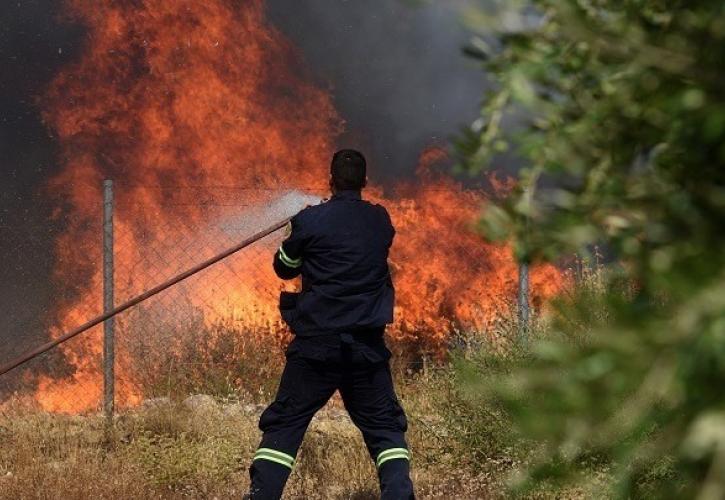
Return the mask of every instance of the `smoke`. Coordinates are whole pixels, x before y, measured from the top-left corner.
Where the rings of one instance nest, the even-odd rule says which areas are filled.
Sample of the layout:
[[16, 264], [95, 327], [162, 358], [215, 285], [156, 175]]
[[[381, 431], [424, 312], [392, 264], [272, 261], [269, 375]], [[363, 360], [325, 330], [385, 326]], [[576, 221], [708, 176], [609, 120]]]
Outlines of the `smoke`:
[[34, 100], [59, 68], [71, 61], [81, 40], [81, 31], [78, 26], [58, 22], [60, 7], [58, 1], [34, 0], [21, 2], [0, 2], [0, 58], [2, 65], [0, 72], [0, 203], [0, 250], [4, 263], [0, 270], [0, 340], [3, 344], [0, 356], [3, 361], [37, 343], [37, 339], [27, 339], [29, 331], [38, 331], [41, 327], [39, 319], [54, 298], [47, 282], [52, 269], [50, 250], [57, 228], [49, 221], [51, 208], [36, 192], [43, 179], [53, 171], [57, 159], [55, 145], [41, 121]]
[[368, 155], [373, 181], [388, 181], [412, 174], [421, 151], [432, 143], [442, 144], [478, 115], [478, 106], [485, 88], [485, 75], [460, 54], [470, 35], [462, 24], [462, 9], [472, 2], [465, 0], [446, 0], [418, 6], [399, 0], [367, 0], [363, 2], [342, 0], [307, 0], [301, 9], [297, 0], [267, 0], [268, 16], [299, 48], [315, 76], [331, 87], [337, 109], [346, 121], [346, 132], [339, 142], [341, 146], [359, 146]]

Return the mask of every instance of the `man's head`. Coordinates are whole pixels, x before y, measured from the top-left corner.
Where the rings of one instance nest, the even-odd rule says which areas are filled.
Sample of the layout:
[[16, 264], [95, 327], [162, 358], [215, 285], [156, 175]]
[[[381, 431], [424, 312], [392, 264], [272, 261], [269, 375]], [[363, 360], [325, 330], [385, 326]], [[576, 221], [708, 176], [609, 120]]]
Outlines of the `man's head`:
[[360, 152], [350, 149], [343, 149], [334, 154], [331, 162], [330, 179], [330, 186], [334, 192], [349, 190], [359, 191], [364, 188], [367, 182], [366, 171], [366, 161], [364, 157]]

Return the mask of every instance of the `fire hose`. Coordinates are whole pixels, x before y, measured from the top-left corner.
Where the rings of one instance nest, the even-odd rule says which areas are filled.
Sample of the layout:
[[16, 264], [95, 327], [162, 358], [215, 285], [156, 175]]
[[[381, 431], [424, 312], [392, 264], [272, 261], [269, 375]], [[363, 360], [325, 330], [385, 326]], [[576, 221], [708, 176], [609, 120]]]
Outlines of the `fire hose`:
[[232, 255], [283, 227], [291, 220], [287, 218], [254, 234], [236, 245], [156, 286], [112, 309], [92, 319], [72, 330], [63, 334], [58, 337], [27, 352], [10, 362], [0, 366], [0, 376], [48, 351], [66, 341], [152, 297], [178, 283]]

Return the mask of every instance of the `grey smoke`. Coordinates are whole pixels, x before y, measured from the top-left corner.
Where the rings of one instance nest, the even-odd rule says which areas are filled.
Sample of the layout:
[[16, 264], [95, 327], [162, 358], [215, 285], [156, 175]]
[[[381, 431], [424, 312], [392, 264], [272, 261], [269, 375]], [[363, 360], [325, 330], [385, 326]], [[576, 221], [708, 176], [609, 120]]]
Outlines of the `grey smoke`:
[[464, 57], [461, 50], [471, 36], [462, 24], [462, 11], [473, 0], [454, 0], [438, 1], [419, 6], [399, 0], [306, 0], [302, 9], [298, 0], [268, 0], [268, 16], [299, 47], [313, 74], [324, 85], [329, 83], [339, 113], [346, 121], [346, 134], [340, 139], [341, 146], [360, 146], [367, 154], [373, 180], [389, 181], [411, 174], [421, 152], [427, 145], [443, 143], [476, 118], [486, 84], [483, 72]]

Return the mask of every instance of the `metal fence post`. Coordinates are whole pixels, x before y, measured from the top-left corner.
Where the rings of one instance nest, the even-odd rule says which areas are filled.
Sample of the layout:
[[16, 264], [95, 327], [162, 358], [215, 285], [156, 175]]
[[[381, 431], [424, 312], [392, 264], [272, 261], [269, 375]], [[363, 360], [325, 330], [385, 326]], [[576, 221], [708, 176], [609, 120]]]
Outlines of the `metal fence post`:
[[529, 265], [525, 262], [520, 262], [518, 269], [518, 311], [519, 333], [519, 345], [526, 346], [528, 342], [530, 314], [529, 295]]
[[527, 186], [524, 190], [523, 197], [527, 207], [523, 222], [524, 227], [522, 237], [523, 250], [521, 256], [519, 256], [518, 277], [518, 302], [519, 346], [526, 348], [528, 345], [530, 330], [530, 314], [529, 291], [529, 256], [528, 233], [533, 190], [532, 186]]
[[[103, 309], [105, 314], [114, 309], [114, 255], [113, 232], [113, 208], [114, 204], [113, 181], [105, 179], [104, 183], [103, 238]], [[114, 410], [114, 364], [115, 360], [114, 351], [114, 317], [104, 320], [103, 369], [104, 380], [103, 411], [108, 421], [112, 421]]]

